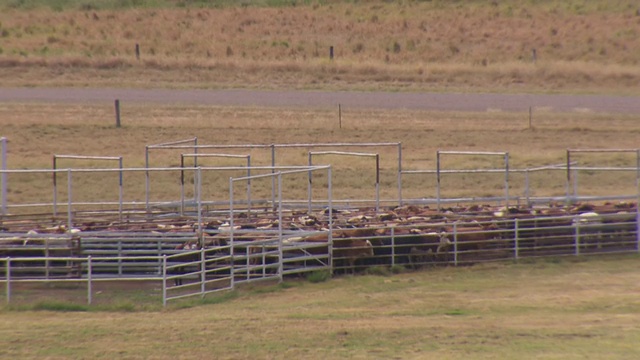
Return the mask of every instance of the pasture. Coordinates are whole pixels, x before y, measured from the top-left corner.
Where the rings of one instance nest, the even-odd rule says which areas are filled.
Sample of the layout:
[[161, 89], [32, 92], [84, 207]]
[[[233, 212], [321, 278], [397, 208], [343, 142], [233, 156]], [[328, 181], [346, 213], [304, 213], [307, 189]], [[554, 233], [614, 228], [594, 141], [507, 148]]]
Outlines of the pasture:
[[[639, 6], [635, 0], [505, 1], [484, 2], [428, 1], [259, 1], [71, 0], [2, 0], [0, 4], [0, 74], [3, 86], [160, 87], [187, 88], [270, 88], [475, 92], [564, 92], [638, 94], [640, 41], [638, 34]], [[334, 59], [329, 59], [331, 46], [334, 50]]]
[[[180, 2], [134, 2], [145, 6], [130, 10], [127, 0], [110, 7], [100, 0], [82, 2], [0, 2], [0, 74], [2, 86], [184, 88], [225, 88], [434, 91], [547, 92], [614, 94], [638, 94], [638, 7], [634, 1], [499, 2], [463, 4], [456, 2], [294, 2], [290, 5], [207, 8]], [[163, 310], [158, 303], [158, 287], [124, 287], [118, 292], [95, 290], [96, 306], [76, 306], [87, 292], [82, 286], [52, 285], [16, 288], [14, 296], [25, 299], [22, 305], [0, 305], [0, 358], [138, 358], [295, 359], [360, 358], [364, 359], [483, 358], [638, 358], [640, 341], [637, 254], [599, 257], [528, 260], [461, 267], [442, 267], [390, 275], [387, 270], [375, 269], [364, 275], [342, 277], [319, 283], [300, 280], [244, 288], [200, 300], [180, 301]], [[640, 126], [635, 115], [594, 113], [578, 109], [564, 114], [536, 107], [530, 127], [528, 111], [471, 113], [343, 108], [341, 124], [335, 108], [250, 108], [129, 103], [123, 98], [123, 128], [114, 128], [113, 103], [0, 102], [0, 137], [8, 138], [8, 169], [50, 168], [53, 153], [124, 157], [124, 167], [143, 167], [145, 145], [194, 137], [204, 144], [241, 144], [363, 142], [402, 142], [405, 169], [434, 169], [436, 150], [507, 151], [514, 169], [564, 163], [567, 148], [636, 148]], [[335, 162], [336, 198], [371, 196], [372, 174], [368, 160]], [[607, 172], [580, 179], [581, 192], [597, 195], [637, 192], [634, 175]], [[9, 203], [39, 201], [50, 194], [51, 176], [37, 177], [9, 176]], [[500, 176], [484, 178], [452, 177], [447, 180], [447, 197], [502, 194]], [[77, 181], [83, 188], [77, 199], [90, 201], [112, 196], [111, 179], [90, 175]], [[636, 157], [626, 154], [581, 156], [581, 164], [599, 166], [636, 166]], [[407, 178], [408, 197], [433, 196], [433, 179]], [[541, 177], [532, 181], [539, 196], [564, 192], [561, 179]], [[156, 180], [154, 190], [159, 197], [173, 197], [180, 177], [176, 173]], [[455, 168], [493, 167], [497, 164], [475, 157], [450, 158], [447, 166]], [[151, 166], [179, 166], [179, 151], [152, 158]], [[306, 149], [283, 154], [282, 163], [306, 163]], [[383, 178], [382, 198], [396, 196], [392, 178]], [[126, 199], [140, 201], [144, 190], [138, 178]], [[104, 163], [67, 161], [63, 167], [103, 167]], [[393, 155], [382, 153], [381, 168], [393, 170]], [[256, 185], [256, 195], [266, 195], [268, 184]], [[328, 46], [335, 46], [336, 59], [327, 60]], [[141, 59], [135, 58], [135, 43], [141, 44]], [[62, 301], [51, 300], [52, 292]]]
[[[0, 310], [0, 356], [10, 358], [142, 358], [290, 359], [363, 358], [371, 359], [476, 358], [480, 359], [547, 358], [577, 359], [586, 357], [625, 359], [637, 358], [640, 354], [637, 344], [640, 339], [640, 304], [637, 295], [640, 278], [637, 271], [637, 255], [557, 260], [539, 260], [521, 264], [489, 264], [458, 268], [437, 268], [427, 271], [386, 276], [374, 275], [343, 277], [320, 283], [295, 281], [242, 289], [233, 293], [185, 304], [165, 310], [144, 306], [144, 296], [137, 296], [137, 303], [123, 301], [118, 307], [82, 312], [32, 311], [30, 306], [9, 311], [6, 307]], [[56, 309], [55, 304], [45, 302], [38, 309]]]
[[[53, 154], [67, 154], [105, 156], [122, 156], [125, 168], [144, 168], [146, 145], [197, 137], [199, 144], [237, 144], [379, 142], [402, 142], [403, 170], [436, 169], [436, 150], [494, 151], [509, 152], [511, 169], [566, 163], [567, 148], [635, 149], [640, 128], [635, 115], [580, 112], [559, 113], [542, 109], [534, 109], [531, 129], [528, 112], [499, 112], [461, 113], [402, 110], [374, 110], [342, 108], [341, 128], [336, 108], [247, 108], [211, 106], [158, 105], [122, 102], [122, 128], [115, 128], [113, 104], [0, 103], [0, 129], [8, 141], [8, 169], [50, 169]], [[374, 160], [363, 158], [324, 157], [313, 161], [319, 164], [331, 163], [334, 167], [334, 198], [373, 198], [375, 177]], [[500, 196], [503, 192], [503, 174], [481, 174], [472, 176], [450, 175], [443, 177], [443, 195], [448, 197], [467, 196]], [[582, 173], [579, 185], [581, 193], [593, 195], [636, 194], [634, 171]], [[9, 178], [8, 203], [38, 202], [51, 197], [51, 174], [29, 175], [11, 174]], [[82, 191], [74, 191], [76, 201], [93, 201], [106, 197], [117, 201], [117, 175], [81, 174], [73, 180]], [[397, 148], [357, 149], [358, 151], [380, 152], [381, 184], [381, 199], [396, 199]], [[588, 154], [575, 157], [581, 166], [636, 167], [636, 156], [628, 154]], [[530, 179], [535, 196], [564, 195], [564, 173], [559, 171]], [[435, 197], [435, 177], [426, 175], [404, 176], [405, 198]], [[466, 157], [446, 157], [442, 165], [448, 169], [499, 168], [504, 166], [501, 158]], [[154, 177], [153, 191], [159, 198], [176, 200], [179, 195], [180, 173], [173, 173]], [[150, 167], [180, 167], [180, 154], [188, 151], [173, 150], [150, 154]], [[144, 177], [127, 173], [125, 200], [144, 201]], [[309, 149], [300, 148], [279, 153], [279, 165], [307, 165]], [[208, 196], [214, 197], [226, 192], [229, 176], [243, 176], [237, 173], [225, 173], [218, 182], [207, 183]], [[270, 165], [269, 151], [227, 150], [228, 153], [251, 154], [255, 165]], [[58, 167], [115, 167], [114, 163], [66, 160]], [[201, 166], [242, 166], [240, 159], [200, 159]], [[524, 178], [515, 176], [511, 179], [512, 195], [523, 195]], [[263, 196], [270, 191], [270, 183], [256, 181], [254, 185], [255, 197]], [[305, 176], [292, 182], [288, 189], [306, 194]], [[187, 159], [186, 166], [193, 165], [193, 159]]]

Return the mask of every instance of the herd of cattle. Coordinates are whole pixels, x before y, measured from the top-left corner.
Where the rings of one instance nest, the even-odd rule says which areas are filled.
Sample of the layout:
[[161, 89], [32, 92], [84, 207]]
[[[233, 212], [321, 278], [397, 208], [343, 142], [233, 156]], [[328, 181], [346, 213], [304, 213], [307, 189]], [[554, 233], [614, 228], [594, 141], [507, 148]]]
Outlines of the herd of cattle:
[[[442, 264], [469, 264], [477, 262], [540, 256], [555, 256], [638, 251], [638, 212], [635, 202], [596, 204], [557, 204], [536, 208], [509, 207], [505, 208], [478, 205], [460, 206], [437, 210], [424, 206], [411, 205], [386, 208], [377, 212], [373, 209], [323, 209], [315, 212], [295, 211], [266, 211], [234, 214], [233, 220], [229, 216], [206, 214], [202, 223], [196, 223], [193, 217], [157, 216], [140, 220], [113, 221], [106, 219], [94, 219], [76, 224], [72, 229], [55, 223], [35, 225], [27, 220], [7, 217], [0, 220], [0, 258], [42, 256], [85, 257], [100, 250], [103, 256], [124, 256], [177, 255], [205, 249], [219, 257], [245, 259], [248, 266], [277, 264], [285, 258], [294, 259], [286, 263], [288, 267], [305, 266], [314, 263], [328, 265], [337, 273], [353, 273], [373, 266], [384, 267], [400, 266], [414, 268]], [[145, 239], [127, 242], [122, 239], [147, 233]], [[68, 273], [82, 274], [82, 269], [66, 266]], [[119, 235], [99, 237], [110, 232]], [[192, 257], [185, 257], [184, 261], [193, 261]], [[180, 233], [186, 236], [167, 236]], [[109, 247], [116, 240], [118, 245]]]
[[[437, 211], [427, 207], [409, 206], [397, 207], [381, 213], [366, 212], [335, 211], [332, 236], [334, 268], [349, 271], [376, 266], [405, 266], [414, 268], [437, 264], [468, 264], [481, 261], [512, 259], [522, 257], [606, 253], [638, 250], [637, 210], [634, 203], [607, 203], [601, 205], [583, 204], [568, 206], [559, 205], [535, 209], [514, 207], [498, 209], [487, 206], [477, 206], [450, 208]], [[284, 244], [317, 242], [328, 243], [329, 233], [301, 236], [294, 233], [283, 240]], [[301, 224], [312, 225], [318, 230], [325, 227], [317, 218], [304, 214], [290, 225], [291, 230], [301, 228]], [[239, 230], [244, 225], [236, 225]]]

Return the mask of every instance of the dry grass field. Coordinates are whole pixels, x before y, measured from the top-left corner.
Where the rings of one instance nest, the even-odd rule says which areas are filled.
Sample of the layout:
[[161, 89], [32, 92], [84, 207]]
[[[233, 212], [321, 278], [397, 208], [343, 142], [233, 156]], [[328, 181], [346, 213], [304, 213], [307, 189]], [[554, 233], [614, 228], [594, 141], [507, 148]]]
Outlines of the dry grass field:
[[[640, 128], [634, 115], [615, 114], [535, 112], [531, 130], [527, 113], [444, 113], [402, 110], [370, 110], [344, 109], [340, 129], [335, 109], [236, 108], [231, 107], [125, 104], [122, 110], [123, 128], [115, 128], [112, 105], [88, 104], [76, 105], [47, 103], [1, 103], [0, 108], [0, 129], [9, 140], [8, 168], [13, 169], [50, 169], [53, 154], [67, 154], [105, 156], [124, 156], [124, 167], [144, 167], [145, 145], [198, 137], [199, 144], [238, 144], [376, 142], [402, 142], [403, 170], [436, 169], [436, 150], [453, 150], [509, 152], [511, 170], [565, 163], [567, 148], [636, 148]], [[374, 199], [375, 161], [370, 158], [338, 157], [318, 157], [313, 163], [333, 165], [334, 199]], [[504, 174], [486, 175], [443, 175], [443, 197], [503, 195]], [[601, 172], [581, 172], [579, 185], [580, 193], [592, 195], [635, 194], [635, 172]], [[8, 203], [42, 202], [51, 200], [51, 174], [32, 175], [11, 174], [9, 180]], [[117, 200], [117, 175], [83, 174], [74, 178], [74, 201]], [[397, 200], [397, 147], [343, 149], [343, 150], [380, 153], [381, 173], [381, 198]], [[542, 172], [531, 176], [532, 196], [563, 195], [565, 191], [565, 172]], [[574, 159], [582, 166], [604, 166], [635, 167], [637, 161], [635, 153], [609, 154], [576, 155]], [[450, 156], [441, 158], [443, 169], [499, 168], [504, 166], [502, 157]], [[403, 180], [406, 198], [435, 197], [435, 175], [406, 175]], [[204, 175], [205, 200], [227, 199], [228, 176], [244, 176], [245, 171]], [[154, 199], [174, 200], [178, 198], [180, 173], [176, 172], [153, 177]], [[151, 167], [179, 167], [181, 153], [191, 153], [191, 149], [150, 152]], [[125, 176], [125, 201], [144, 201], [144, 174], [136, 173]], [[299, 148], [278, 151], [278, 165], [307, 165], [309, 150], [327, 150]], [[250, 154], [254, 165], [270, 165], [270, 149], [202, 151]], [[292, 180], [285, 196], [306, 199], [306, 173]], [[59, 163], [60, 168], [76, 167], [113, 168], [117, 163], [64, 160]], [[200, 166], [245, 166], [245, 159], [200, 159]], [[524, 174], [513, 174], [510, 183], [512, 195], [524, 196]], [[255, 198], [267, 198], [271, 188], [270, 181], [253, 183]], [[60, 175], [62, 192], [66, 191], [66, 176]], [[192, 159], [187, 158], [185, 164], [192, 165]]]
[[[229, 359], [336, 359], [340, 358], [359, 359], [512, 359], [516, 358], [601, 359], [636, 359], [640, 354], [640, 303], [637, 297], [640, 281], [637, 269], [638, 256], [583, 260], [541, 260], [524, 264], [490, 264], [464, 268], [442, 268], [390, 276], [363, 276], [345, 277], [322, 283], [293, 281], [277, 286], [260, 286], [197, 302], [178, 304], [165, 311], [147, 305], [148, 299], [141, 295], [136, 298], [138, 302], [125, 301], [113, 307], [84, 312], [85, 308], [43, 301], [34, 312], [28, 307], [0, 310], [0, 357], [5, 358], [179, 359], [202, 358]], [[48, 311], [44, 309], [61, 309], [69, 311]], [[109, 296], [106, 292], [95, 297]]]
[[[640, 9], [634, 0], [598, 1], [407, 1], [397, 2], [375, 1], [218, 1], [206, 2], [147, 0], [122, 1], [2, 0], [0, 4], [0, 74], [3, 86], [81, 86], [207, 88], [232, 87], [322, 89], [388, 89], [418, 91], [575, 92], [637, 94], [640, 80]], [[334, 60], [329, 59], [329, 48], [334, 47]], [[136, 55], [136, 43], [139, 47], [139, 59]]]
[[[571, 93], [638, 95], [640, 79], [640, 9], [634, 0], [504, 1], [300, 1], [30, 0], [0, 0], [0, 87], [76, 87], [320, 89], [450, 92]], [[180, 302], [162, 310], [156, 290], [94, 293], [98, 306], [90, 307], [52, 300], [50, 294], [81, 303], [86, 293], [74, 286], [33, 290], [17, 288], [13, 296], [25, 304], [4, 305], [4, 290], [0, 290], [0, 358], [31, 359], [191, 359], [337, 359], [503, 359], [526, 358], [579, 359], [639, 359], [640, 321], [638, 259], [637, 255], [583, 259], [554, 259], [434, 269], [388, 276], [348, 276], [317, 284], [300, 280], [243, 289], [198, 301]], [[404, 169], [434, 169], [436, 150], [509, 151], [512, 169], [565, 163], [567, 148], [637, 148], [640, 131], [637, 115], [535, 110], [531, 128], [528, 113], [485, 112], [479, 113], [343, 109], [340, 129], [336, 109], [122, 104], [123, 128], [114, 128], [113, 104], [92, 103], [0, 102], [0, 137], [9, 138], [8, 169], [50, 168], [53, 154], [124, 156], [124, 167], [143, 167], [145, 145], [196, 137], [200, 144], [252, 144], [344, 142], [402, 142]], [[335, 199], [372, 197], [374, 176], [370, 159], [332, 159]], [[581, 173], [580, 192], [595, 195], [635, 193], [635, 172]], [[51, 201], [51, 175], [9, 175], [8, 203]], [[448, 176], [443, 196], [502, 196], [501, 174], [482, 177]], [[117, 177], [101, 174], [74, 177], [74, 201], [117, 200]], [[381, 197], [395, 198], [395, 148], [381, 149]], [[564, 173], [545, 173], [530, 180], [536, 196], [564, 194]], [[580, 165], [636, 167], [634, 153], [578, 156]], [[154, 199], [177, 199], [178, 171], [153, 179]], [[405, 177], [406, 198], [434, 197], [433, 177]], [[446, 168], [498, 167], [501, 159], [447, 157]], [[126, 177], [125, 201], [144, 201], [144, 180], [140, 174]], [[150, 166], [179, 166], [181, 150], [153, 153]], [[229, 173], [220, 178], [204, 178], [208, 197], [223, 196]], [[279, 153], [281, 164], [306, 164], [308, 148]], [[65, 160], [60, 167], [106, 167], [114, 164]], [[288, 194], [306, 193], [305, 177], [288, 182]], [[251, 150], [255, 164], [268, 164], [268, 153]], [[512, 195], [522, 195], [523, 178], [514, 175]], [[255, 184], [255, 198], [266, 197], [270, 184]], [[237, 165], [237, 160], [207, 160], [202, 165]], [[334, 46], [334, 60], [329, 60], [329, 46]], [[136, 59], [135, 44], [140, 45], [140, 58]]]

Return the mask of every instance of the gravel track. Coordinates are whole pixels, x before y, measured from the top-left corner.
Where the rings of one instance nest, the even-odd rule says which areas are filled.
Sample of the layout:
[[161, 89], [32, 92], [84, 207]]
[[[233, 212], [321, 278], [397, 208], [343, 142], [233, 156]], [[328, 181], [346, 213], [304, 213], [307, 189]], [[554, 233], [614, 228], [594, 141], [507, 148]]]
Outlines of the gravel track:
[[86, 88], [0, 88], [0, 102], [52, 102], [89, 103], [112, 102], [119, 98], [121, 102], [140, 103], [190, 104], [222, 106], [289, 107], [322, 108], [334, 107], [340, 104], [345, 107], [379, 109], [405, 109], [429, 111], [464, 111], [473, 112], [496, 111], [520, 112], [528, 111], [529, 107], [540, 110], [562, 112], [587, 112], [633, 114], [640, 114], [640, 97], [628, 96], [584, 95], [499, 94], [432, 93], [372, 92], [282, 91], [238, 90], [192, 90], [144, 89]]

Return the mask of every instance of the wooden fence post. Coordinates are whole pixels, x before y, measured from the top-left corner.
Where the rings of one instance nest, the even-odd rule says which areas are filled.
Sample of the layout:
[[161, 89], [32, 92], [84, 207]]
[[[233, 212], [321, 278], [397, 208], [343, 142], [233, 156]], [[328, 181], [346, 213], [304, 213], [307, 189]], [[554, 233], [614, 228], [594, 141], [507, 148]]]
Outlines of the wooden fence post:
[[119, 128], [121, 127], [120, 108], [120, 103], [119, 99], [116, 99], [115, 102], [115, 111], [116, 123], [116, 127]]
[[537, 53], [535, 48], [533, 49], [532, 50], [532, 60], [534, 64], [536, 64], [537, 58]]

